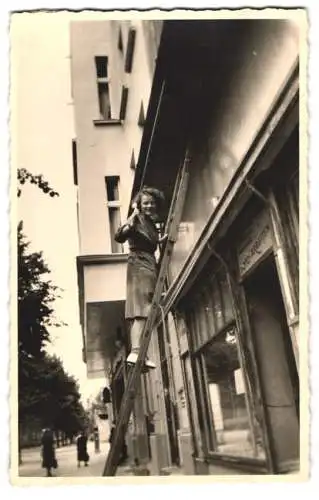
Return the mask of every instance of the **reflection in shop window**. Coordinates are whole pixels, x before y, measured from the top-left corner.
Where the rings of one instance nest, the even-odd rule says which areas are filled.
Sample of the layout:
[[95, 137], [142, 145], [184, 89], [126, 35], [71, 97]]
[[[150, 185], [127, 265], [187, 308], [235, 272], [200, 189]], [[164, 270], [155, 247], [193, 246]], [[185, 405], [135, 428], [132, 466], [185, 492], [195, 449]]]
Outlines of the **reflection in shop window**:
[[264, 458], [264, 451], [260, 437], [255, 435], [250, 423], [246, 397], [246, 388], [242, 369], [239, 361], [235, 327], [225, 332], [218, 334], [212, 342], [203, 349], [203, 355], [207, 378], [209, 400], [217, 443], [215, 451], [225, 454], [259, 458]]

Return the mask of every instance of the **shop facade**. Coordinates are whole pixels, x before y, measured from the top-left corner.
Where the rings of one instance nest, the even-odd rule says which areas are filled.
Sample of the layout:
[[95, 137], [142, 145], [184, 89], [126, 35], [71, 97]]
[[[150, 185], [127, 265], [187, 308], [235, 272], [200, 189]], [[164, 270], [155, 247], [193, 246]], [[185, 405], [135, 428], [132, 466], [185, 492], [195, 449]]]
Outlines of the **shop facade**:
[[[294, 164], [297, 170], [289, 168], [290, 184], [285, 178], [282, 186], [277, 180], [277, 170], [269, 185], [269, 189], [254, 192], [223, 238], [212, 247], [212, 254], [185, 296], [174, 307], [177, 319], [177, 332], [184, 347], [181, 357], [185, 380], [191, 425], [192, 445], [197, 463], [209, 471], [209, 463], [231, 464], [258, 473], [284, 473], [299, 469], [299, 400], [298, 345], [295, 333], [299, 315], [298, 282], [298, 213], [298, 165]], [[298, 132], [291, 139], [298, 159]], [[288, 155], [283, 161], [293, 166]], [[280, 204], [287, 197], [292, 201]]]
[[[180, 171], [186, 172], [188, 186], [177, 241], [172, 255], [166, 293], [151, 348], [158, 366], [149, 376], [149, 385], [145, 390], [145, 398], [158, 400], [153, 404], [154, 426], [151, 436], [151, 454], [164, 464], [182, 466], [185, 474], [269, 474], [290, 473], [300, 469], [299, 316], [299, 180], [301, 155], [299, 149], [300, 126], [299, 111], [299, 27], [293, 23], [251, 20], [233, 30], [234, 36], [223, 51], [226, 61], [221, 69], [218, 84], [213, 82], [218, 67], [217, 38], [221, 42], [230, 28], [229, 22], [219, 25], [217, 33], [212, 23], [204, 28], [194, 44], [194, 34], [199, 32], [196, 22], [178, 30], [172, 23], [164, 24], [156, 72], [158, 94], [153, 90], [132, 194], [144, 183], [162, 188], [169, 200], [175, 185], [185, 178]], [[177, 52], [189, 54], [187, 70], [191, 76], [184, 82], [184, 62]], [[269, 44], [276, 48], [276, 56], [269, 58]], [[251, 57], [254, 51], [260, 56], [257, 62]], [[207, 75], [208, 60], [212, 67]]]

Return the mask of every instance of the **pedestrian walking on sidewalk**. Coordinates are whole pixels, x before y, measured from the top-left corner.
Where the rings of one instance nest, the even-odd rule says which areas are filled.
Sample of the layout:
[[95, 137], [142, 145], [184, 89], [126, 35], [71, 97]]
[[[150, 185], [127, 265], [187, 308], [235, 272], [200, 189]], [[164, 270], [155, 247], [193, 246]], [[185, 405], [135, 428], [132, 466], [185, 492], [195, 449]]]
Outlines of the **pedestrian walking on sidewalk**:
[[89, 460], [89, 455], [87, 449], [87, 438], [86, 434], [83, 430], [78, 437], [76, 442], [77, 450], [77, 455], [78, 467], [80, 467], [81, 463], [82, 461], [87, 468]]
[[53, 433], [50, 428], [43, 429], [43, 433], [41, 441], [42, 467], [46, 469], [47, 473], [47, 477], [52, 477], [52, 468], [57, 468], [58, 464], [55, 455], [54, 442]]
[[[133, 213], [128, 219], [118, 230], [115, 235], [115, 240], [121, 244], [128, 240], [130, 251], [128, 258], [127, 273], [127, 282], [125, 316], [130, 328], [131, 346], [131, 351], [127, 359], [128, 364], [135, 364], [137, 359], [140, 346], [140, 339], [145, 323], [150, 311], [158, 274], [158, 266], [154, 255], [159, 244], [166, 240], [166, 235], [160, 238], [157, 230], [156, 223], [159, 219], [159, 215], [162, 210], [164, 202], [164, 196], [162, 192], [154, 188], [144, 186], [135, 198], [133, 205]], [[146, 360], [146, 367], [155, 368], [155, 364], [149, 360]]]

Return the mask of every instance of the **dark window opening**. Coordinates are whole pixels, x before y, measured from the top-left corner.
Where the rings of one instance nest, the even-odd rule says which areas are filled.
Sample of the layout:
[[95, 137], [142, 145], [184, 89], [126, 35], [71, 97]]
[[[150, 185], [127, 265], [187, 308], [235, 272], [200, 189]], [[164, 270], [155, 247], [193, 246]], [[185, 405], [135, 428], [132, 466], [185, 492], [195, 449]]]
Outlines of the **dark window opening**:
[[118, 48], [121, 53], [123, 53], [123, 41], [121, 28], [119, 28], [118, 43]]
[[105, 56], [96, 56], [95, 59], [96, 70], [97, 78], [107, 78], [108, 76], [107, 68], [108, 64], [108, 58]]
[[136, 31], [135, 29], [131, 28], [128, 35], [128, 39], [127, 46], [125, 62], [125, 72], [129, 73], [132, 71], [133, 57], [134, 49], [135, 45]]
[[106, 187], [107, 193], [107, 201], [110, 202], [115, 201], [119, 201], [119, 177], [117, 176], [110, 176], [105, 178]]
[[138, 125], [142, 127], [143, 125], [144, 127], [145, 121], [145, 116], [143, 102], [141, 102], [141, 104], [139, 114], [138, 121]]
[[134, 149], [132, 152], [130, 164], [130, 168], [133, 170], [135, 170], [136, 166], [135, 156], [134, 153]]
[[72, 141], [72, 154], [73, 172], [74, 183], [77, 187], [78, 183], [78, 179], [77, 162], [77, 144], [75, 139], [73, 140]]
[[127, 103], [128, 99], [128, 88], [124, 86], [122, 88], [121, 102], [120, 107], [120, 120], [124, 120], [126, 116]]

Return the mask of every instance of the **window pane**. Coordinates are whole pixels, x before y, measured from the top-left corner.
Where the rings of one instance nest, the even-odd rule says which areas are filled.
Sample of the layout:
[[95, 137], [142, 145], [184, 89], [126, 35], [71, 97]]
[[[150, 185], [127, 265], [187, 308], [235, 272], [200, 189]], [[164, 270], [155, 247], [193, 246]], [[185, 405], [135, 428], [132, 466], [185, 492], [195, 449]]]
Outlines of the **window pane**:
[[184, 370], [186, 382], [187, 397], [188, 401], [189, 411], [189, 415], [191, 423], [192, 431], [192, 436], [194, 436], [194, 451], [198, 453], [198, 450], [202, 448], [202, 440], [200, 430], [199, 421], [196, 403], [196, 396], [193, 381], [191, 365], [189, 356], [184, 361]]
[[119, 177], [117, 176], [109, 176], [105, 178], [107, 194], [107, 201], [111, 202], [112, 201], [118, 201], [119, 199]]
[[166, 357], [165, 351], [164, 334], [164, 330], [162, 325], [160, 325], [158, 329], [158, 335], [159, 351], [161, 363]]
[[99, 83], [98, 86], [99, 107], [100, 111], [100, 118], [106, 120], [111, 119], [111, 110], [109, 93], [108, 84], [106, 83]]
[[208, 328], [206, 316], [206, 311], [204, 301], [204, 296], [203, 296], [198, 299], [198, 301], [196, 309], [196, 313], [198, 321], [199, 337], [199, 339], [200, 345], [204, 344], [208, 339], [209, 338], [208, 333]]
[[213, 308], [214, 314], [217, 330], [218, 331], [224, 326], [223, 311], [221, 298], [218, 284], [216, 278], [212, 283], [211, 291], [212, 295]]
[[228, 283], [226, 275], [222, 272], [219, 276], [219, 284], [222, 297], [223, 306], [223, 310], [225, 323], [226, 323], [234, 319], [234, 314], [232, 302], [231, 293]]
[[206, 365], [208, 389], [209, 396], [213, 417], [213, 423], [217, 439], [217, 451], [224, 454], [263, 458], [264, 456], [264, 451], [259, 438], [257, 443], [250, 426], [249, 415], [245, 397], [246, 389], [242, 370], [238, 359], [237, 344], [234, 327], [216, 337], [203, 351], [203, 357]]
[[111, 245], [112, 253], [123, 253], [123, 245], [115, 241], [114, 237], [115, 233], [120, 226], [121, 225], [120, 216], [120, 210], [117, 208], [109, 208], [109, 217], [110, 229]]
[[200, 339], [198, 333], [198, 322], [197, 317], [194, 311], [191, 311], [188, 315], [188, 320], [190, 336], [192, 341], [193, 350], [197, 349], [199, 347], [200, 343]]
[[107, 71], [108, 58], [105, 56], [97, 56], [96, 58], [95, 56], [96, 71], [97, 77], [100, 78], [105, 78], [108, 76]]
[[203, 293], [204, 307], [205, 307], [206, 317], [208, 328], [208, 338], [212, 338], [215, 334], [216, 333], [216, 329], [214, 313], [211, 295], [209, 289], [205, 289]]

